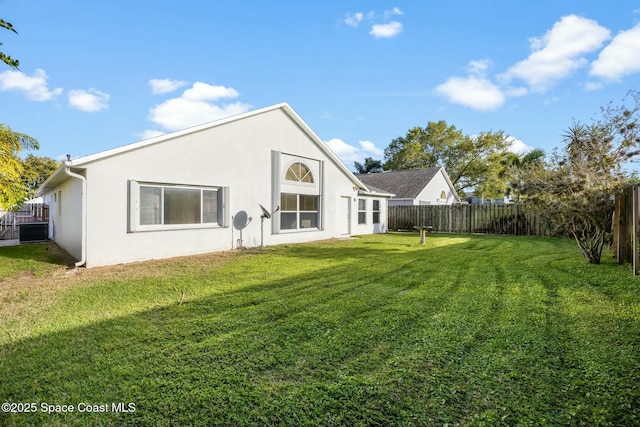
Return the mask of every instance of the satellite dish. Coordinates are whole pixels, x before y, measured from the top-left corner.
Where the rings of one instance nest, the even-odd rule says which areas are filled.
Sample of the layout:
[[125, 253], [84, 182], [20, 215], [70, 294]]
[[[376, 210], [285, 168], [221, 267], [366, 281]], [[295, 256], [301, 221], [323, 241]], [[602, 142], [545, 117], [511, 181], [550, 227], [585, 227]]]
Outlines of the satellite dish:
[[260, 204], [259, 205], [262, 211], [261, 220], [261, 246], [260, 244], [261, 249], [264, 248], [264, 229], [263, 222], [264, 224], [264, 219], [269, 219], [271, 218], [273, 213], [277, 212], [280, 208], [279, 204], [273, 212], [269, 212], [265, 207]]
[[241, 230], [245, 228], [246, 227], [248, 223], [248, 219], [247, 212], [245, 211], [239, 211], [235, 216], [233, 220], [233, 224], [234, 226], [237, 230]]

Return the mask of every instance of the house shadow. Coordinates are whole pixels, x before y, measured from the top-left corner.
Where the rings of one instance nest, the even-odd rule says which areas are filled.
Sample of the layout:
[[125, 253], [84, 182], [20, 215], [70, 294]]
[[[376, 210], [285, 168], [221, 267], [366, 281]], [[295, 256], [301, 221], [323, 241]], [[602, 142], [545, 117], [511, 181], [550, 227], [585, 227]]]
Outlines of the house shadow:
[[46, 242], [20, 243], [15, 245], [5, 246], [0, 246], [0, 258], [26, 260], [32, 260], [48, 264], [57, 265], [61, 267], [74, 267], [75, 259], [53, 241]]

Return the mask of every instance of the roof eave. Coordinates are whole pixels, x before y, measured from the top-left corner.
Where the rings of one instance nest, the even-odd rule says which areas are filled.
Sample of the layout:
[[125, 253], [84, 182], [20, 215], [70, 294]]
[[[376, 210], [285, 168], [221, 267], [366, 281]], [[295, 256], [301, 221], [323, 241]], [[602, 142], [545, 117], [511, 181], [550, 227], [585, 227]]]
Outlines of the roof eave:
[[[66, 171], [72, 167], [72, 162], [68, 161], [64, 161], [62, 165], [51, 174], [36, 190], [35, 194], [38, 196], [42, 196], [70, 178]], [[84, 169], [82, 168], [76, 168], [79, 169]]]
[[358, 190], [358, 195], [369, 196], [375, 196], [380, 197], [391, 198], [395, 197], [395, 194], [384, 192], [374, 191], [366, 189], [360, 188]]
[[355, 176], [329, 147], [292, 108], [288, 103], [284, 102], [285, 103], [278, 104], [278, 108], [282, 108], [289, 116], [314, 142], [338, 167], [352, 182], [358, 189], [363, 188], [369, 191], [366, 185]]
[[192, 133], [197, 132], [249, 117], [280, 109], [284, 111], [313, 141], [339, 168], [358, 188], [367, 188], [365, 184], [356, 177], [327, 145], [307, 124], [293, 109], [287, 102], [283, 102], [269, 106], [206, 123], [163, 135], [121, 146], [116, 148], [77, 158], [67, 162], [68, 166], [79, 166], [84, 165], [123, 153], [141, 148]]

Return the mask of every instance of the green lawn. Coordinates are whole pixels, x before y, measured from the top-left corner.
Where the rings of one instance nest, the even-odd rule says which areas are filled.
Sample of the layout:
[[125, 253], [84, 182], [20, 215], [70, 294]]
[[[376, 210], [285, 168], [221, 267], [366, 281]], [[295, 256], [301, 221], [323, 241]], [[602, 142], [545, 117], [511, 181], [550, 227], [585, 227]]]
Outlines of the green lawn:
[[[0, 248], [0, 370], [0, 401], [25, 404], [36, 413], [0, 413], [0, 425], [100, 426], [105, 425], [167, 426], [202, 425], [368, 426], [455, 425], [586, 425], [640, 426], [640, 282], [627, 267], [616, 265], [608, 254], [601, 266], [588, 265], [572, 240], [493, 236], [429, 235], [424, 247], [415, 233], [368, 236], [349, 240], [271, 247], [262, 251], [240, 251], [189, 258], [85, 270], [65, 275], [39, 245], [26, 252], [19, 248]], [[46, 414], [47, 405], [74, 405], [71, 414], [59, 407]], [[87, 407], [104, 412], [84, 412]], [[136, 411], [114, 412], [125, 407]], [[24, 256], [34, 260], [15, 262]]]

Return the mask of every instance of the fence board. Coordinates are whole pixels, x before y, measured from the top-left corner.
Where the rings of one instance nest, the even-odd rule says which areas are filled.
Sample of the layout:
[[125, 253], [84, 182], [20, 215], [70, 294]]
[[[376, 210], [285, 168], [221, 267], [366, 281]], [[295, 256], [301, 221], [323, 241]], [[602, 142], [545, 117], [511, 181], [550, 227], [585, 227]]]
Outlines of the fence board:
[[550, 223], [542, 218], [537, 214], [530, 211], [523, 205], [517, 204], [493, 205], [436, 205], [414, 206], [395, 206], [389, 207], [388, 228], [392, 230], [412, 230], [416, 226], [431, 226], [436, 231], [450, 233], [480, 233], [547, 236], [553, 235], [553, 229]]
[[18, 211], [14, 212], [0, 211], [0, 240], [14, 239], [18, 239], [20, 234], [19, 230], [20, 224], [31, 222], [49, 222], [49, 208], [46, 204], [40, 203], [30, 203], [28, 204], [24, 204]]
[[635, 275], [640, 275], [640, 252], [639, 248], [640, 240], [640, 186], [630, 186], [620, 194], [616, 196], [613, 223], [613, 238], [612, 249], [618, 263], [622, 264], [627, 262], [631, 264]]

